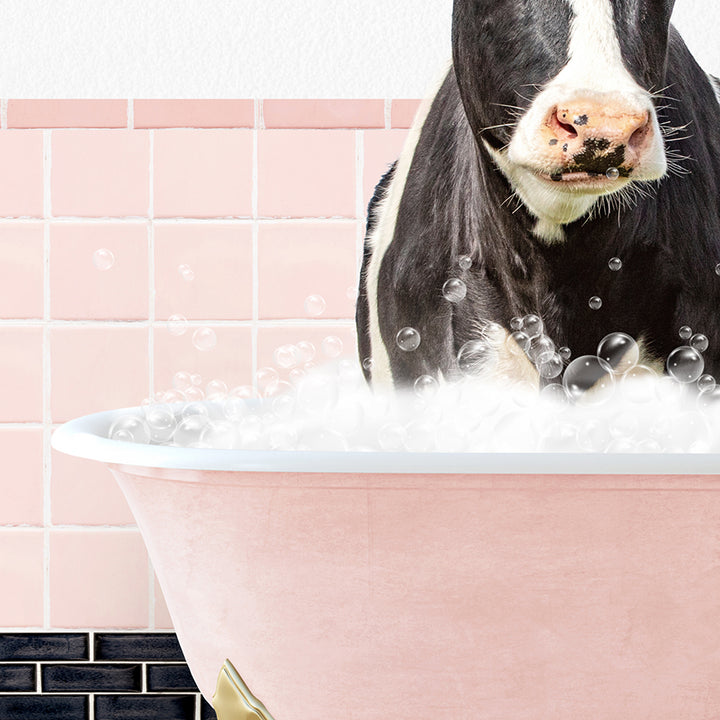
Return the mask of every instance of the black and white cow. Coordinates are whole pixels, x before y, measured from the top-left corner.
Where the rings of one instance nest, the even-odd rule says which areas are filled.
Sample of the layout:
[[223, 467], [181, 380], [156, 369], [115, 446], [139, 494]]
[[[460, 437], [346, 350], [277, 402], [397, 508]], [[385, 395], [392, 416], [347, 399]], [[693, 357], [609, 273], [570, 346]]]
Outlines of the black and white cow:
[[[420, 108], [401, 155], [381, 181], [370, 204], [357, 314], [360, 357], [373, 384], [404, 386], [423, 374], [450, 377], [456, 372], [458, 349], [483, 331], [502, 353], [512, 317], [539, 314], [556, 346], [568, 345], [575, 356], [594, 354], [599, 341], [610, 332], [623, 331], [640, 341], [644, 364], [663, 365], [668, 354], [681, 343], [677, 330], [685, 324], [709, 337], [705, 372], [720, 374], [720, 208], [720, 110], [717, 81], [700, 69], [670, 21], [674, 0], [455, 0], [453, 15], [453, 64], [435, 95]], [[462, 302], [450, 303], [442, 295], [443, 284], [451, 277], [463, 279], [469, 291]], [[418, 329], [422, 342], [414, 352], [405, 352], [396, 345], [396, 333], [405, 326]], [[534, 366], [507, 356], [511, 374], [538, 379]], [[607, 265], [613, 256], [622, 259], [622, 270], [614, 273]], [[588, 306], [591, 295], [603, 299], [600, 310]], [[462, 255], [473, 258], [469, 270], [458, 266]]]

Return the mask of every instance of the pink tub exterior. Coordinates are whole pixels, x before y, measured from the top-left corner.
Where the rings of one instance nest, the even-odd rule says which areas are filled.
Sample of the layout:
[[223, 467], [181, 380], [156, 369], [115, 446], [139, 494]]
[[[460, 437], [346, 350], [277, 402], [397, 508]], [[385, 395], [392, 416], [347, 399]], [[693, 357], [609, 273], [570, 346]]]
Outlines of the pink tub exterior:
[[[228, 658], [276, 720], [434, 720], [441, 717], [457, 720], [715, 720], [720, 708], [720, 475], [474, 474], [258, 471], [143, 468], [112, 460], [111, 468], [127, 497], [145, 539], [187, 659], [205, 698], [211, 698], [222, 662]], [[668, 467], [683, 458], [667, 458]]]

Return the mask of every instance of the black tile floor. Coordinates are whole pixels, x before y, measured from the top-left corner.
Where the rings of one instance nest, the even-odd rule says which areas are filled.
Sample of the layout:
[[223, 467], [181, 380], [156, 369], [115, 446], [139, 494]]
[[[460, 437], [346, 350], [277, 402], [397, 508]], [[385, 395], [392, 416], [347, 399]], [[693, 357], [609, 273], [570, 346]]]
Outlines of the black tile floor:
[[87, 633], [0, 633], [0, 720], [89, 720], [91, 707], [95, 720], [214, 720], [216, 716], [211, 706], [202, 699], [189, 671], [174, 633], [126, 633], [94, 632]]

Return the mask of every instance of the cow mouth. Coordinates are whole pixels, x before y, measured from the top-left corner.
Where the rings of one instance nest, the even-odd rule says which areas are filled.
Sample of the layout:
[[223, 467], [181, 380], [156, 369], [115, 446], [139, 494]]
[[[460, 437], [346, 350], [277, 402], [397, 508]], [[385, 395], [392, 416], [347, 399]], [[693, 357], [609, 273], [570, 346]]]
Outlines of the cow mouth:
[[567, 172], [557, 171], [550, 173], [540, 171], [536, 171], [536, 176], [547, 182], [552, 184], [557, 187], [574, 188], [598, 188], [607, 189], [617, 187], [622, 181], [627, 179], [627, 173], [619, 173], [616, 177], [608, 173], [602, 173], [586, 171], [569, 171]]

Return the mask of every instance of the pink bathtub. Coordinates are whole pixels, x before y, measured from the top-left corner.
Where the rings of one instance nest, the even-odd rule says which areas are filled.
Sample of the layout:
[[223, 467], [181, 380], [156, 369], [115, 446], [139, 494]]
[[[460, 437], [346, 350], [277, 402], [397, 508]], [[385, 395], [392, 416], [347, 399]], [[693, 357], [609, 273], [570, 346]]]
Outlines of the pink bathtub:
[[473, 455], [272, 453], [153, 447], [110, 441], [103, 437], [118, 411], [81, 418], [57, 430], [52, 443], [60, 451], [107, 462], [126, 495], [147, 544], [188, 662], [204, 696], [211, 700], [222, 664], [228, 658], [275, 720], [641, 720], [714, 720], [720, 716], [720, 458], [716, 455]]

